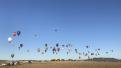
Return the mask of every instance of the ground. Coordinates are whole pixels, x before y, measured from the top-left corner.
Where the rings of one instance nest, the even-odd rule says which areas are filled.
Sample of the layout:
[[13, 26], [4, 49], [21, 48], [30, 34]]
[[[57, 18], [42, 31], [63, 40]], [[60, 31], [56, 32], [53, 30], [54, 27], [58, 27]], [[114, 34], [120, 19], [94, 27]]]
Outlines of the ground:
[[20, 65], [12, 66], [4, 67], [0, 67], [1, 68], [121, 68], [121, 62], [96, 62], [82, 61], [78, 62], [80, 61], [60, 61], [58, 62], [35, 62], [31, 64], [27, 63]]

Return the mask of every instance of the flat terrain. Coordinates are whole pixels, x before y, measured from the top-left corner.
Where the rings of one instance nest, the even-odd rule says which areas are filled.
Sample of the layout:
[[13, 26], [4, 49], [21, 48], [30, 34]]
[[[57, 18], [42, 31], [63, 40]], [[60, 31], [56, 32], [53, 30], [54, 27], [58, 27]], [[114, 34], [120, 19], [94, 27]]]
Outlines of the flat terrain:
[[59, 62], [35, 62], [31, 64], [26, 63], [21, 65], [11, 66], [0, 67], [1, 68], [121, 68], [121, 62], [94, 62], [82, 61], [78, 62], [80, 61], [59, 61], [61, 62], [57, 61]]

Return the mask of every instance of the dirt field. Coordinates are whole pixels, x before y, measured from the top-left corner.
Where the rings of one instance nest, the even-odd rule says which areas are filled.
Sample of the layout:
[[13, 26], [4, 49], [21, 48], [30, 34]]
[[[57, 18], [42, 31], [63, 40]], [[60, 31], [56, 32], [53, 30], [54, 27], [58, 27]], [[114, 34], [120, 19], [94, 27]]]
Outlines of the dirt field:
[[66, 62], [68, 61], [64, 61], [62, 62], [35, 62], [31, 64], [26, 63], [26, 64], [19, 65], [7, 67], [0, 67], [1, 68], [121, 68], [121, 62], [93, 62], [83, 61], [79, 62], [75, 61], [71, 62], [72, 61], [68, 62], [70, 61]]

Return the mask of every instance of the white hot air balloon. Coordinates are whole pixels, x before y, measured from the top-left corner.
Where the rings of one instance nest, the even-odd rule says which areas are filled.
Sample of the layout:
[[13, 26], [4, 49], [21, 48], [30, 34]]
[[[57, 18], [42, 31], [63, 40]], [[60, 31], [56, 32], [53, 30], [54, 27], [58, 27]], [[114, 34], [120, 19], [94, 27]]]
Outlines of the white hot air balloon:
[[13, 39], [11, 38], [13, 37], [9, 37], [8, 40], [9, 43], [11, 43]]

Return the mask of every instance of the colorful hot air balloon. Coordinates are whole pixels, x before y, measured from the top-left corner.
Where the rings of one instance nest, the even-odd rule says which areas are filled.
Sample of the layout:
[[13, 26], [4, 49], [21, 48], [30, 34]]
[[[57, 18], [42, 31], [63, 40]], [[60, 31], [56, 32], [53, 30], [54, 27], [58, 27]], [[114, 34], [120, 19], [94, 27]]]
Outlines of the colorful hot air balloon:
[[13, 36], [16, 36], [17, 33], [15, 32], [13, 32]]
[[13, 37], [9, 37], [8, 40], [9, 43], [11, 43], [13, 39], [11, 38]]

